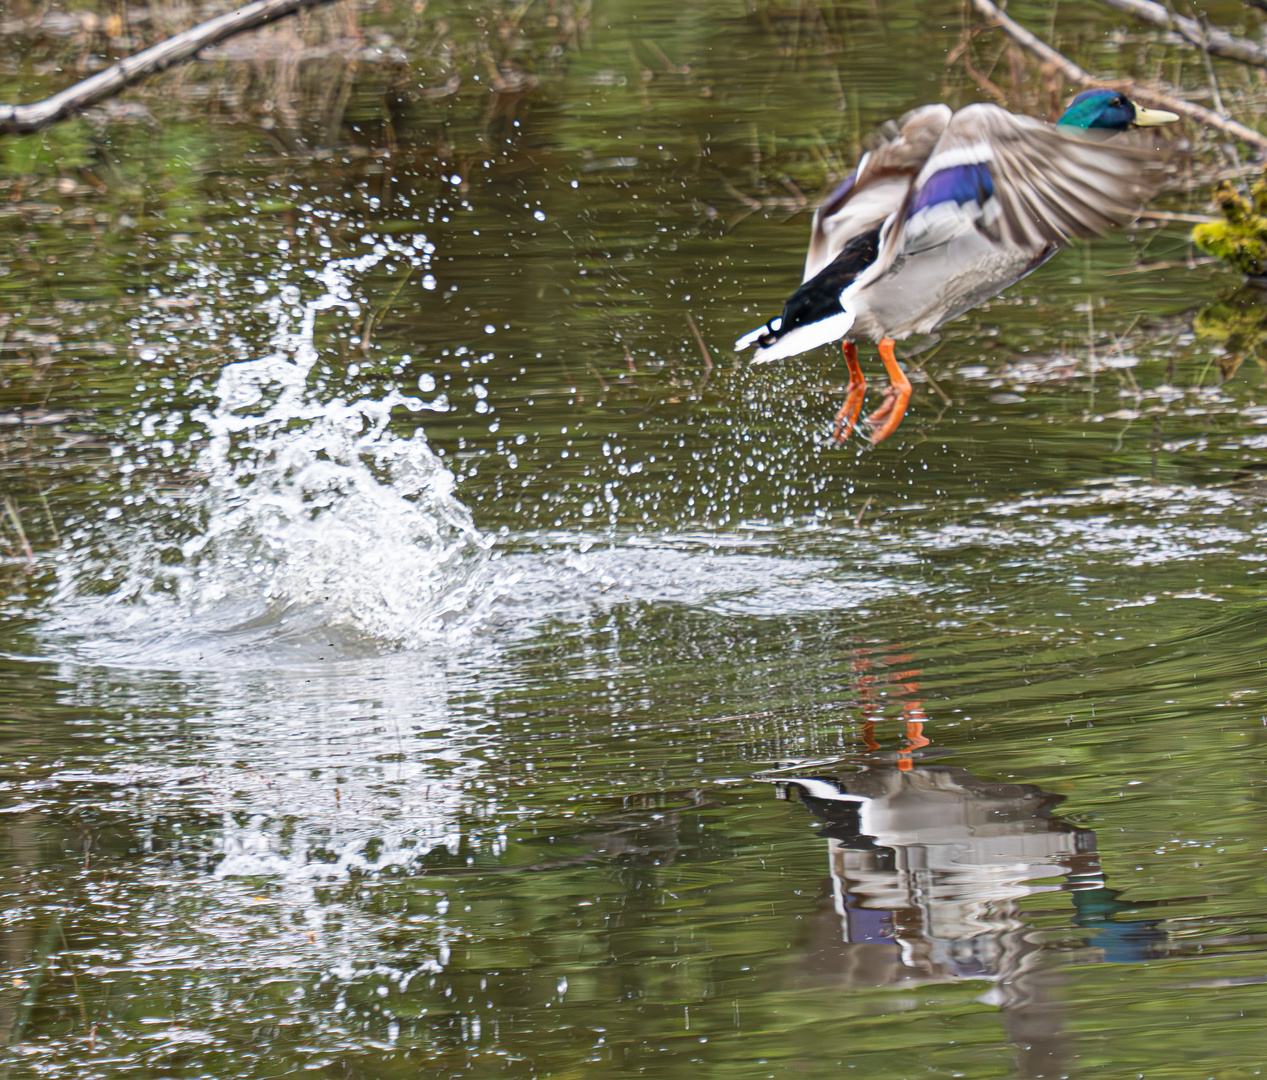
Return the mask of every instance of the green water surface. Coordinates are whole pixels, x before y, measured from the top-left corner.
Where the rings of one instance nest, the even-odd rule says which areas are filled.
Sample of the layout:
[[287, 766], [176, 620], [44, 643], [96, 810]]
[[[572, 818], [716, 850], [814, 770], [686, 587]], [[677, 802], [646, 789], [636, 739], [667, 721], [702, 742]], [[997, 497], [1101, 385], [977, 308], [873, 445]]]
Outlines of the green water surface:
[[[1151, 224], [1065, 252], [1005, 295], [945, 328], [938, 347], [914, 360], [911, 414], [883, 446], [828, 444], [845, 374], [834, 349], [755, 369], [729, 343], [775, 313], [797, 282], [812, 198], [854, 159], [873, 126], [921, 102], [983, 99], [962, 64], [946, 65], [965, 28], [958, 2], [553, 0], [522, 4], [346, 1], [222, 49], [43, 135], [0, 140], [0, 1067], [6, 1077], [951, 1077], [1242, 1078], [1267, 1063], [1267, 629], [1262, 474], [1267, 428], [1259, 294], [1191, 254], [1184, 224]], [[323, 408], [380, 401], [394, 389], [429, 407], [392, 406], [361, 456], [382, 485], [412, 436], [434, 451], [415, 538], [395, 502], [351, 513], [347, 480], [313, 480], [303, 500], [242, 474], [232, 482], [272, 542], [242, 526], [200, 547], [217, 520], [208, 418], [233, 415], [216, 382], [226, 367], [276, 351], [276, 328], [321, 296], [327, 267], [347, 267], [348, 303], [315, 314], [305, 417], [275, 424], [267, 453], [285, 459]], [[164, 33], [161, 5], [114, 25], [118, 4], [16, 7], [0, 72], [0, 99], [33, 100]], [[1088, 2], [1011, 5], [1011, 12], [1090, 66], [1209, 89], [1205, 65]], [[330, 520], [345, 529], [320, 552], [323, 594], [224, 593], [223, 566], [266, 579]], [[1159, 204], [1179, 215], [1205, 211], [1209, 175], [1239, 164], [1207, 134], [1191, 128], [1193, 176]], [[1015, 87], [1001, 38], [983, 33], [969, 54], [1025, 111], [1049, 111], [1036, 69]], [[1252, 110], [1262, 91], [1242, 69], [1219, 66], [1223, 93]], [[452, 540], [428, 575], [404, 558]], [[1249, 7], [1221, 4], [1210, 17], [1252, 21]], [[329, 455], [316, 445], [301, 464], [318, 475]], [[225, 461], [267, 456], [244, 441]]]

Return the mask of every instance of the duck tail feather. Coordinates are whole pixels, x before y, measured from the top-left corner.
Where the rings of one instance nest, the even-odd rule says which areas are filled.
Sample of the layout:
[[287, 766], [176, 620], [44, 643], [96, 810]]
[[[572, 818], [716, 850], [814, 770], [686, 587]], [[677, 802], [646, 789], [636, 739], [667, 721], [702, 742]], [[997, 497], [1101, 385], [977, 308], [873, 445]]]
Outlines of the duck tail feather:
[[855, 313], [843, 310], [812, 322], [798, 325], [785, 332], [770, 333], [760, 340], [760, 345], [753, 357], [753, 363], [766, 363], [795, 356], [820, 346], [834, 343], [847, 335], [856, 320]]
[[743, 351], [770, 335], [778, 333], [782, 322], [781, 317], [776, 317], [768, 323], [756, 328], [739, 338], [734, 344], [734, 350]]

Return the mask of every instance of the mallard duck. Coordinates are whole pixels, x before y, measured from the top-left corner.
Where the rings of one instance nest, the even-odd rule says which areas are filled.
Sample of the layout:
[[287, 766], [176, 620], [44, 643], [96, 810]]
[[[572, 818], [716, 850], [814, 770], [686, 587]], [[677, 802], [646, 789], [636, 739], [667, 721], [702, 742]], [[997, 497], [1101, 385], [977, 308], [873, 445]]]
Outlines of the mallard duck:
[[861, 337], [875, 341], [890, 380], [883, 405], [869, 417], [876, 445], [897, 429], [907, 409], [912, 387], [893, 353], [896, 340], [927, 333], [994, 296], [1042, 265], [1073, 238], [1092, 236], [1127, 222], [1158, 185], [1160, 155], [1150, 147], [1101, 141], [1129, 127], [1164, 124], [1179, 118], [1173, 113], [1143, 109], [1116, 91], [1090, 90], [1076, 96], [1056, 126], [988, 104], [973, 104], [955, 112], [943, 104], [925, 105], [906, 114], [815, 211], [801, 287], [785, 303], [782, 315], [736, 341], [738, 351], [757, 344], [754, 362], [761, 363], [794, 356], [840, 339], [849, 376], [845, 401], [837, 415], [833, 438], [840, 444], [851, 433], [861, 410], [866, 385], [853, 341]]

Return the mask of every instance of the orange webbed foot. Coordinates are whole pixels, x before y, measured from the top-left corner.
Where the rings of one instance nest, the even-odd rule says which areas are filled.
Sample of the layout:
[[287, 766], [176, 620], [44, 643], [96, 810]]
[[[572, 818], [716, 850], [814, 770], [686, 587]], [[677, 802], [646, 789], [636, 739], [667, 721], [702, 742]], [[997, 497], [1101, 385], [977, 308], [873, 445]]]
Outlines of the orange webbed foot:
[[852, 432], [862, 408], [866, 385], [865, 378], [858, 363], [856, 346], [852, 342], [844, 341], [842, 345], [842, 350], [849, 373], [849, 381], [846, 388], [846, 398], [836, 416], [832, 437], [833, 443], [838, 446], [843, 444]]
[[878, 425], [871, 438], [872, 444], [876, 445], [888, 437], [897, 429], [905, 415], [912, 391], [911, 385], [894, 354], [894, 340], [885, 337], [878, 344], [878, 349], [890, 380], [890, 386], [886, 391], [886, 400], [868, 419], [873, 426]]

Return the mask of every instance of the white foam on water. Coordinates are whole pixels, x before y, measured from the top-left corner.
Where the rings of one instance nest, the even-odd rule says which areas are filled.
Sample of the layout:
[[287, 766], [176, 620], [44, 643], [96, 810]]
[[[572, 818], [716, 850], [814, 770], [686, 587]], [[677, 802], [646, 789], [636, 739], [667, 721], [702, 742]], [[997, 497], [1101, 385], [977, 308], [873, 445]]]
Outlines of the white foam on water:
[[311, 376], [321, 357], [314, 338], [317, 316], [334, 308], [358, 316], [352, 281], [389, 256], [426, 266], [429, 250], [423, 237], [412, 246], [385, 239], [365, 255], [332, 261], [313, 276], [323, 292], [301, 305], [299, 288], [286, 284], [262, 306], [276, 325], [270, 354], [223, 368], [211, 404], [191, 413], [206, 433], [194, 470], [198, 484], [167, 504], [175, 512], [107, 522], [94, 552], [71, 540], [60, 554], [53, 633], [73, 639], [76, 653], [112, 663], [176, 664], [251, 658], [263, 646], [302, 661], [336, 649], [349, 656], [413, 647], [478, 625], [478, 614], [498, 593], [486, 538], [454, 493], [454, 478], [419, 429], [409, 438], [391, 432], [392, 412], [448, 408], [442, 396], [430, 401], [392, 389], [380, 398], [324, 398]]

